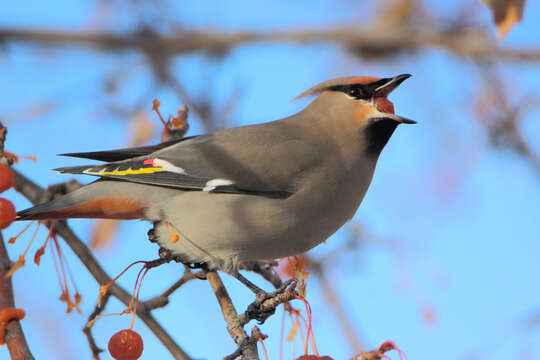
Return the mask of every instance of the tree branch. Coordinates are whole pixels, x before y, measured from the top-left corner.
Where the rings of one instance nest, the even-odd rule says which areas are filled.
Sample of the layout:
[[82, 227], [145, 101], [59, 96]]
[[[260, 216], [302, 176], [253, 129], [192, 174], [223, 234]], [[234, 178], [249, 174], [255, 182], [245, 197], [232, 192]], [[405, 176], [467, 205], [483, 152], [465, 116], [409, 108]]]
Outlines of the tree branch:
[[[105, 272], [93, 255], [91, 251], [74, 233], [65, 221], [58, 221], [55, 226], [55, 232], [61, 236], [94, 278], [100, 285], [104, 285], [110, 282], [111, 278]], [[148, 327], [169, 351], [175, 359], [184, 359], [189, 360], [190, 358], [178, 345], [158, 322], [154, 318], [147, 307], [142, 302], [137, 309], [137, 315]], [[46, 198], [46, 191], [16, 170], [14, 170], [15, 178], [15, 189], [26, 197], [34, 204], [41, 202]], [[109, 292], [127, 306], [128, 306], [132, 295], [116, 284], [109, 287]]]
[[0, 43], [8, 41], [27, 42], [51, 46], [79, 45], [109, 51], [137, 50], [146, 53], [150, 58], [162, 57], [198, 51], [210, 51], [214, 53], [223, 53], [236, 46], [260, 42], [290, 42], [302, 44], [324, 42], [339, 43], [354, 53], [381, 56], [398, 52], [417, 52], [428, 47], [434, 47], [444, 49], [456, 55], [477, 58], [496, 57], [507, 60], [536, 62], [540, 61], [540, 51], [536, 50], [499, 48], [486, 34], [478, 30], [464, 30], [455, 28], [448, 30], [432, 28], [416, 29], [412, 27], [394, 26], [390, 28], [371, 30], [353, 27], [324, 30], [289, 31], [272, 33], [246, 32], [228, 33], [224, 31], [209, 32], [195, 31], [182, 31], [170, 36], [162, 35], [149, 29], [135, 33], [120, 35], [97, 33], [72, 33], [42, 29], [38, 30], [28, 30], [0, 28]]
[[227, 330], [239, 348], [243, 360], [259, 360], [256, 340], [254, 341], [248, 336], [238, 318], [238, 315], [230, 297], [219, 276], [215, 271], [208, 271], [206, 275], [220, 306], [224, 318], [227, 324]]
[[[10, 321], [6, 324], [5, 331], [5, 339], [12, 360], [27, 360], [34, 359], [31, 353], [27, 343], [19, 321]], [[6, 249], [3, 237], [0, 232], [0, 311], [3, 309], [14, 306], [13, 290], [12, 289], [11, 277], [5, 277], [11, 265]]]
[[[31, 353], [27, 343], [19, 321], [12, 320], [7, 322], [4, 329], [5, 339], [10, 355], [13, 360], [27, 360], [34, 359]], [[0, 311], [15, 306], [13, 292], [11, 276], [7, 276], [12, 264], [10, 260], [7, 252], [2, 234], [0, 232]], [[12, 164], [12, 159], [4, 155], [4, 145], [7, 133], [7, 129], [0, 122], [0, 163], [9, 165]]]

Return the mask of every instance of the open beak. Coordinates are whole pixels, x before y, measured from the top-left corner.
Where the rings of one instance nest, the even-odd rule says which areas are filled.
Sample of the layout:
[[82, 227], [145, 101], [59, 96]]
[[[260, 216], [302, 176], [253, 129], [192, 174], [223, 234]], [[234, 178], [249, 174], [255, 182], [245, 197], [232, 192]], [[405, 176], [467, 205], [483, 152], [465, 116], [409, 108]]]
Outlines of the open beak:
[[407, 74], [402, 74], [392, 78], [387, 78], [380, 81], [385, 82], [374, 90], [374, 96], [377, 97], [386, 97], [396, 88], [404, 81], [412, 76], [413, 75]]
[[[374, 97], [386, 97], [404, 81], [413, 75], [407, 74], [402, 74], [395, 77], [382, 79], [383, 84], [374, 89]], [[417, 122], [413, 120], [406, 118], [393, 114], [385, 114], [385, 118], [390, 118], [400, 123], [409, 124], [416, 124]]]

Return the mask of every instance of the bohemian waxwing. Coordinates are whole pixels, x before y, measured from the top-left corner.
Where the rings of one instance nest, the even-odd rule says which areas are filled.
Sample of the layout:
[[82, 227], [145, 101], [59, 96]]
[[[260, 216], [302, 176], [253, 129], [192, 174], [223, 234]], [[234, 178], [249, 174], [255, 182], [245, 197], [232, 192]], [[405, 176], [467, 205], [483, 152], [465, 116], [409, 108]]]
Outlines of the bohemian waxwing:
[[343, 77], [324, 82], [297, 96], [319, 95], [305, 109], [295, 115], [272, 122], [228, 129], [210, 134], [169, 141], [158, 145], [99, 152], [63, 154], [69, 156], [105, 161], [102, 165], [70, 167], [55, 169], [63, 174], [85, 174], [99, 176], [98, 180], [68, 194], [18, 213], [17, 220], [82, 218], [143, 219], [154, 222], [154, 237], [160, 245], [184, 263], [204, 264], [211, 269], [219, 269], [244, 280], [237, 270], [237, 261], [272, 259], [295, 255], [309, 250], [327, 239], [355, 214], [369, 186], [380, 153], [398, 125], [402, 123], [410, 124], [415, 122], [396, 115], [387, 95], [411, 75], [404, 74], [391, 78], [359, 77]]

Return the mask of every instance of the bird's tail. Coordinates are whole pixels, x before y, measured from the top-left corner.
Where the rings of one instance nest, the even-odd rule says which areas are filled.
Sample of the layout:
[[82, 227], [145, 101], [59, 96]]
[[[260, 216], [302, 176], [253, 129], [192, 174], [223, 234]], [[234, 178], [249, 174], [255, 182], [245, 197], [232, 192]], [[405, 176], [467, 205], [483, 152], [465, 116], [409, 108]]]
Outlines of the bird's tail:
[[98, 181], [67, 194], [52, 200], [21, 211], [17, 213], [16, 220], [30, 220], [80, 218], [132, 219], [143, 218], [145, 210], [144, 202], [137, 198], [133, 192], [130, 194], [125, 191], [126, 186], [128, 188], [133, 184], [123, 184], [124, 188], [119, 189], [117, 181]]

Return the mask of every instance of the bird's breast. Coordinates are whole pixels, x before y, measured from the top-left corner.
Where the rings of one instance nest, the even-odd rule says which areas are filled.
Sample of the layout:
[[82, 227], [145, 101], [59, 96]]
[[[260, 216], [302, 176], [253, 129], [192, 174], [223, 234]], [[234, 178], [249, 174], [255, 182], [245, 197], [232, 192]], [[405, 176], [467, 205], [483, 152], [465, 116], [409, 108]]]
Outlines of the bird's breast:
[[369, 187], [373, 173], [373, 167], [368, 164], [364, 164], [355, 168], [343, 171], [338, 175], [339, 171], [322, 174], [316, 179], [309, 182], [309, 186], [302, 188], [290, 199], [293, 211], [298, 217], [299, 233], [297, 238], [302, 242], [301, 246], [306, 247], [305, 251], [324, 241], [353, 217], [361, 203]]

